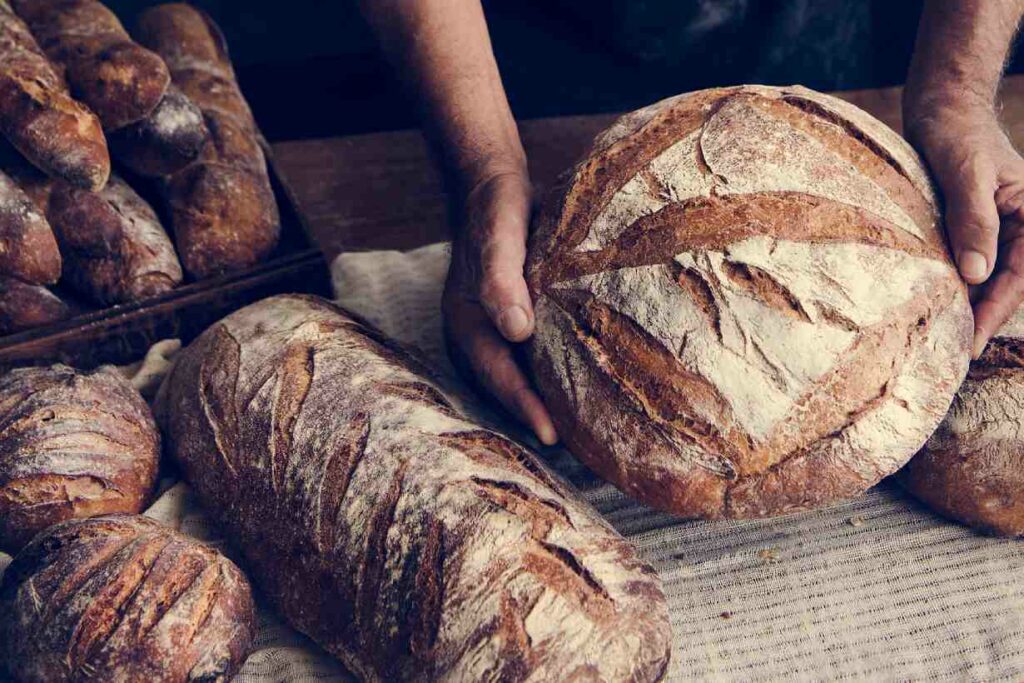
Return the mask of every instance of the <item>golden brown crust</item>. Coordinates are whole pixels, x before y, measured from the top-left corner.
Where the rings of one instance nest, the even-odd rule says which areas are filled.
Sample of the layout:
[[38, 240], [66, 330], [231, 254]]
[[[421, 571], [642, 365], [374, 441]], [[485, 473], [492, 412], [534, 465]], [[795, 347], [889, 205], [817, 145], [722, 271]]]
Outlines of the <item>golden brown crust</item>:
[[0, 669], [5, 664], [13, 678], [28, 683], [59, 683], [92, 680], [126, 683], [145, 681], [172, 683], [229, 681], [239, 669], [252, 644], [256, 624], [255, 609], [247, 580], [235, 565], [212, 548], [146, 518], [127, 514], [64, 522], [47, 530], [18, 554], [5, 573], [0, 590]]
[[0, 377], [0, 547], [6, 551], [17, 550], [41, 530], [60, 521], [115, 512], [140, 512], [148, 501], [155, 486], [160, 448], [159, 434], [147, 404], [128, 381], [108, 366], [86, 374], [60, 364], [50, 367], [15, 369]]
[[292, 295], [271, 298], [240, 310], [213, 326], [179, 356], [156, 402], [171, 452], [202, 501], [242, 549], [252, 576], [287, 620], [341, 660], [360, 680], [562, 680], [659, 681], [666, 675], [671, 639], [666, 607], [657, 576], [604, 521], [523, 447], [470, 421], [459, 408], [460, 397], [445, 390], [415, 358], [330, 303], [315, 297]]
[[114, 13], [97, 0], [11, 0], [14, 9], [30, 28], [44, 51], [51, 60], [62, 67], [72, 93], [98, 116], [105, 129], [114, 130], [141, 120], [151, 114], [163, 97], [170, 82], [170, 76], [167, 67], [159, 56], [133, 42]]
[[71, 98], [64, 82], [40, 49], [25, 23], [0, 1], [0, 133], [32, 163], [48, 174], [83, 188], [101, 189], [110, 173], [110, 160], [100, 122], [93, 113]]
[[28, 284], [18, 279], [0, 276], [0, 334], [8, 334], [64, 320], [74, 315], [72, 308], [57, 295], [43, 286]]
[[568, 447], [594, 470], [643, 502], [687, 516], [755, 517], [806, 509], [858, 494], [905, 463], [939, 421], [967, 367], [971, 317], [965, 291], [948, 258], [934, 199], [919, 161], [905, 144], [866, 116], [804, 89], [752, 86], [696, 92], [629, 114], [598, 138], [590, 155], [559, 180], [537, 216], [527, 264], [527, 279], [537, 306], [537, 333], [530, 345], [535, 380]]
[[145, 119], [108, 134], [108, 139], [113, 155], [123, 164], [137, 174], [149, 177], [163, 177], [177, 172], [198, 158], [209, 138], [202, 111], [179, 89], [172, 84], [156, 109]]
[[60, 276], [62, 261], [54, 234], [43, 212], [12, 178], [2, 170], [0, 164], [0, 275], [17, 278], [30, 284], [43, 285], [56, 283]]
[[75, 289], [93, 301], [106, 306], [141, 300], [170, 291], [182, 281], [182, 271], [172, 244], [151, 207], [123, 180], [114, 175], [103, 190], [97, 193], [88, 192], [59, 183], [50, 194], [47, 213], [65, 256], [64, 278]]
[[150, 9], [139, 17], [137, 32], [140, 41], [160, 54], [170, 67], [174, 83], [203, 113], [209, 133], [209, 139], [198, 160], [168, 178], [163, 189], [170, 208], [177, 246], [186, 272], [198, 278], [248, 267], [268, 256], [276, 245], [279, 235], [279, 217], [258, 132], [250, 110], [238, 86], [222, 35], [209, 17], [189, 5], [172, 3]]

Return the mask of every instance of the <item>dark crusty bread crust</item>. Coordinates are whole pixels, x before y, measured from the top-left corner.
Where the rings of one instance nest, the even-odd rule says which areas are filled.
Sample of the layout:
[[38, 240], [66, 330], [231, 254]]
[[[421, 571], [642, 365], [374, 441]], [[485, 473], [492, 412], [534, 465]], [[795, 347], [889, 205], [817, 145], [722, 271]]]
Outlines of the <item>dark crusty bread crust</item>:
[[171, 452], [207, 510], [242, 549], [250, 575], [287, 620], [345, 663], [364, 681], [547, 681], [552, 680], [657, 681], [666, 676], [671, 638], [666, 606], [657, 575], [611, 527], [522, 446], [467, 419], [457, 401], [413, 357], [322, 298], [293, 295], [271, 298], [238, 311], [210, 328], [180, 356], [157, 397], [157, 412]]
[[31, 284], [42, 285], [56, 283], [60, 276], [62, 263], [59, 249], [52, 230], [43, 212], [14, 180], [0, 167], [0, 276], [14, 277]]
[[91, 109], [99, 118], [106, 130], [114, 130], [136, 122], [150, 115], [163, 97], [170, 81], [169, 71], [160, 56], [133, 42], [114, 13], [97, 0], [10, 0], [16, 13], [26, 22], [43, 50], [53, 62], [62, 67], [73, 95]]
[[[938, 513], [990, 533], [1014, 537], [1024, 535], [1024, 325], [1009, 325], [990, 341], [980, 358], [972, 362], [967, 378], [961, 387], [946, 418], [922, 449], [901, 471], [897, 479], [907, 490]], [[1016, 320], [1024, 322], [1024, 318], [1019, 311]]]
[[248, 267], [260, 261], [274, 249], [279, 236], [279, 215], [267, 172], [266, 162], [258, 131], [250, 110], [238, 86], [223, 37], [209, 16], [188, 5], [175, 3], [158, 6], [144, 12], [138, 20], [136, 34], [140, 42], [159, 53], [171, 69], [173, 81], [203, 112], [210, 138], [198, 160], [167, 178], [164, 190], [171, 214], [176, 244], [185, 270], [197, 278]]
[[0, 589], [0, 662], [16, 680], [26, 683], [78, 683], [90, 680], [111, 683], [226, 683], [238, 671], [252, 644], [256, 619], [250, 585], [237, 567], [214, 549], [147, 518], [133, 515], [113, 515], [62, 523], [47, 530], [17, 555], [5, 574]]
[[148, 405], [129, 381], [107, 365], [87, 374], [59, 364], [49, 367], [18, 368], [0, 376], [0, 550], [15, 551], [41, 530], [63, 520], [117, 512], [139, 512], [147, 503], [155, 486], [160, 452], [160, 437]]
[[115, 158], [135, 173], [149, 177], [161, 177], [175, 173], [197, 159], [209, 137], [202, 111], [179, 89], [172, 84], [155, 110], [145, 119], [108, 134], [108, 142]]
[[123, 180], [114, 174], [104, 189], [97, 193], [89, 192], [63, 184], [57, 184], [49, 197], [47, 216], [57, 236], [64, 259], [64, 273], [66, 282], [91, 300], [104, 306], [136, 301], [170, 291], [182, 281], [182, 271], [172, 244], [153, 209]]
[[0, 0], [0, 133], [32, 163], [48, 174], [84, 188], [99, 189], [105, 184], [110, 171], [110, 159], [100, 122], [92, 112], [71, 98], [66, 85], [41, 50], [24, 22], [14, 14], [4, 0]]
[[43, 286], [29, 284], [15, 278], [0, 276], [0, 334], [8, 334], [67, 319], [74, 314], [73, 309], [60, 297]]
[[592, 149], [555, 187], [536, 218], [526, 275], [536, 305], [537, 327], [529, 348], [534, 377], [564, 441], [591, 468], [642, 502], [686, 516], [753, 518], [799, 511], [857, 495], [903, 465], [939, 423], [967, 369], [973, 323], [966, 290], [947, 254], [934, 194], [921, 161], [895, 133], [853, 106], [806, 89], [747, 86], [702, 91], [667, 100], [624, 117], [596, 139]]

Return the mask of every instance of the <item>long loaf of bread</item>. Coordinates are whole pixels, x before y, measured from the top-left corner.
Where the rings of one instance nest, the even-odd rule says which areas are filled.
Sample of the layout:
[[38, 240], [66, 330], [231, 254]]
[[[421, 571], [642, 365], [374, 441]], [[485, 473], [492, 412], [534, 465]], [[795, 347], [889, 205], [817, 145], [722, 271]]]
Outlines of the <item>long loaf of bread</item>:
[[198, 278], [248, 267], [266, 257], [276, 245], [279, 235], [279, 214], [270, 184], [259, 134], [250, 110], [238, 86], [223, 37], [210, 18], [190, 5], [174, 3], [155, 7], [140, 15], [136, 34], [139, 40], [162, 56], [171, 70], [173, 81], [203, 112], [211, 136], [198, 160], [167, 178], [164, 189], [171, 213], [176, 242], [185, 271]]
[[105, 184], [110, 171], [110, 161], [105, 138], [99, 121], [93, 113], [71, 98], [66, 85], [42, 51], [23, 21], [14, 14], [5, 0], [0, 0], [0, 131], [28, 160], [48, 174], [84, 188], [99, 189]]
[[182, 270], [170, 239], [162, 227], [154, 210], [125, 181], [113, 174], [106, 187], [97, 193], [89, 192], [64, 184], [57, 184], [49, 196], [47, 216], [57, 236], [65, 261], [64, 272], [67, 283], [96, 303], [107, 305], [136, 301], [170, 291], [182, 281]]
[[54, 62], [63, 67], [71, 92], [97, 114], [105, 129], [114, 130], [145, 118], [152, 112], [163, 97], [170, 82], [168, 69], [159, 56], [133, 42], [114, 13], [97, 0], [10, 0], [16, 12], [26, 22], [44, 51]]
[[60, 277], [62, 261], [58, 246], [52, 230], [42, 211], [10, 176], [0, 170], [0, 275], [14, 277], [35, 285], [54, 284]]
[[323, 299], [292, 294], [271, 298], [236, 312], [208, 330], [180, 356], [157, 398], [157, 412], [174, 456], [207, 509], [242, 549], [248, 571], [287, 620], [344, 662], [363, 681], [655, 681], [664, 678], [669, 658], [670, 628], [658, 577], [619, 535], [523, 447], [469, 420], [453, 399], [412, 357]]
[[137, 174], [150, 177], [163, 177], [179, 171], [197, 159], [208, 141], [209, 134], [206, 127], [202, 111], [178, 88], [172, 84], [155, 110], [145, 119], [108, 134], [108, 140], [112, 153], [116, 159]]
[[8, 334], [67, 319], [73, 315], [74, 311], [68, 303], [44, 286], [28, 284], [16, 278], [0, 276], [0, 334]]

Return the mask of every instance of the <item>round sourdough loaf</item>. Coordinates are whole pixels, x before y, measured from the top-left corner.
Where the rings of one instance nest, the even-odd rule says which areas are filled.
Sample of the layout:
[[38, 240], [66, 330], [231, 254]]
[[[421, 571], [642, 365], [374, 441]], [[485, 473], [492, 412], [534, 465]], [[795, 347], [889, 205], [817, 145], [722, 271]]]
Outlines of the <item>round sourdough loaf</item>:
[[945, 419], [923, 448], [900, 473], [899, 481], [914, 495], [939, 513], [986, 531], [1007, 536], [1024, 536], [1024, 310], [1020, 310], [990, 342], [979, 359], [971, 363], [967, 378], [959, 390]]
[[249, 584], [239, 569], [214, 549], [142, 516], [115, 515], [62, 523], [43, 532], [19, 553], [5, 572], [0, 590], [0, 673], [5, 669], [17, 681], [25, 683], [55, 683], [97, 681], [108, 683], [212, 683], [229, 681], [248, 653], [255, 631], [255, 610]]
[[940, 422], [967, 368], [973, 323], [966, 291], [947, 255], [933, 189], [918, 157], [896, 133], [854, 106], [803, 88], [746, 86], [684, 94], [625, 116], [596, 138], [590, 153], [560, 180], [538, 215], [526, 271], [536, 305], [537, 329], [529, 351], [536, 381], [566, 445], [593, 469], [641, 501], [682, 515], [709, 517], [754, 517], [800, 510], [858, 494], [904, 464]]
[[160, 435], [148, 405], [131, 383], [108, 365], [91, 372], [81, 372], [63, 365], [14, 369], [0, 377], [0, 549], [13, 553], [46, 527], [65, 520], [119, 512], [140, 512], [147, 503], [156, 484], [160, 451]]

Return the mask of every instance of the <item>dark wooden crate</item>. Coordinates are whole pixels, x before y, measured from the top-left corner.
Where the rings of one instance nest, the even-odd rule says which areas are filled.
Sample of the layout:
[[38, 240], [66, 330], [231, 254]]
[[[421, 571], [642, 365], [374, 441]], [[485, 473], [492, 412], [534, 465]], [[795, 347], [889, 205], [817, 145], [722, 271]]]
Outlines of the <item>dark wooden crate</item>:
[[168, 293], [142, 301], [84, 313], [67, 320], [0, 337], [0, 369], [23, 365], [63, 362], [85, 370], [106, 363], [122, 364], [138, 360], [154, 342], [177, 337], [187, 344], [212, 323], [238, 308], [277, 293], [297, 292], [330, 295], [329, 270], [321, 250], [316, 246], [291, 190], [268, 149], [268, 163], [271, 181], [281, 215], [281, 242], [270, 258], [250, 269], [185, 284]]

